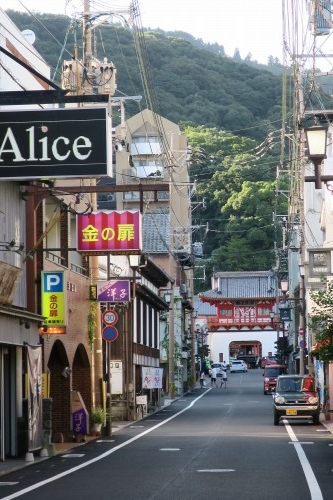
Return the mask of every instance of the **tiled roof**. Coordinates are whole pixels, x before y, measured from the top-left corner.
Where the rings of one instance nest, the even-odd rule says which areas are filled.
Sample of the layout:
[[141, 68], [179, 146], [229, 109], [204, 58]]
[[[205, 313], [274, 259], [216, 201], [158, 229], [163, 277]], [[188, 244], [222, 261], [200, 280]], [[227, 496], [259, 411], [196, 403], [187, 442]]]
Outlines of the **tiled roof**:
[[255, 271], [253, 272], [221, 272], [215, 273], [212, 281], [215, 288], [199, 295], [203, 298], [218, 299], [223, 299], [228, 298], [233, 299], [242, 298], [246, 299], [255, 298], [275, 298], [275, 284], [276, 282], [274, 273], [271, 271]]
[[198, 316], [216, 316], [216, 307], [215, 305], [211, 305], [207, 302], [201, 302], [198, 296], [194, 296], [193, 299], [193, 305], [195, 312]]
[[168, 210], [161, 210], [153, 212], [147, 212], [143, 215], [142, 222], [143, 248], [144, 253], [150, 254], [163, 253], [169, 252], [170, 244], [170, 218]]

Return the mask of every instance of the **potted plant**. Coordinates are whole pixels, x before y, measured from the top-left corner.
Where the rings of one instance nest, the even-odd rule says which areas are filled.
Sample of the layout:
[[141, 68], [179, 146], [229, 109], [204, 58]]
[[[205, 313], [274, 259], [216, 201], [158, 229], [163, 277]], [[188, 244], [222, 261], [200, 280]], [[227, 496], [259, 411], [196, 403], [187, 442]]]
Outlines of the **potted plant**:
[[97, 406], [92, 409], [90, 416], [90, 419], [93, 426], [94, 431], [99, 432], [100, 432], [102, 425], [104, 425], [105, 421], [105, 413], [104, 409], [100, 406]]

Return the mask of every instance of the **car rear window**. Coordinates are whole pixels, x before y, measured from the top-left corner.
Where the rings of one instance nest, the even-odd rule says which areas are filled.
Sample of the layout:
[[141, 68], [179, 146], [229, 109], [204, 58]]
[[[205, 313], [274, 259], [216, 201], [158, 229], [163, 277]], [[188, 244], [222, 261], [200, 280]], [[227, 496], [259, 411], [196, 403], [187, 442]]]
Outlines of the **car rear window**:
[[283, 374], [284, 373], [284, 369], [282, 368], [266, 368], [265, 371], [265, 376], [272, 377], [276, 377]]
[[303, 391], [310, 392], [314, 392], [314, 383], [313, 379], [309, 378], [294, 377], [296, 378], [292, 378], [282, 379], [279, 381], [278, 390], [282, 391], [291, 392], [299, 392]]

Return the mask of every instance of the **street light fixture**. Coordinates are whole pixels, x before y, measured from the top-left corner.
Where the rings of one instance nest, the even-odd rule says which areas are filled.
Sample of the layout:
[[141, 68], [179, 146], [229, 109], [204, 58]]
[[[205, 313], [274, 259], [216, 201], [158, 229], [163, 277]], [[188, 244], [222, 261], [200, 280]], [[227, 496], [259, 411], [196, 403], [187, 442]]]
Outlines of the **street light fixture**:
[[327, 139], [327, 127], [318, 126], [314, 126], [306, 129], [304, 129], [306, 136], [307, 145], [308, 149], [308, 158], [314, 163], [315, 174], [314, 178], [305, 178], [306, 181], [313, 181], [314, 179], [316, 189], [321, 189], [321, 185], [322, 179], [320, 171], [320, 166], [323, 160], [327, 157], [326, 153]]
[[280, 284], [281, 290], [281, 291], [283, 294], [285, 296], [289, 289], [289, 284], [288, 280], [281, 280]]

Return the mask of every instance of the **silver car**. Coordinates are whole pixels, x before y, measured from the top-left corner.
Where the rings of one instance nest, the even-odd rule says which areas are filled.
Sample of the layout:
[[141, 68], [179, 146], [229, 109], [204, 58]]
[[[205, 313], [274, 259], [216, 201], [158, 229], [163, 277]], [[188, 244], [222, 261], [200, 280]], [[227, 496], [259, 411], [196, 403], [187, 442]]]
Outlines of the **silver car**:
[[216, 375], [217, 377], [221, 377], [222, 375], [222, 367], [221, 363], [215, 363], [213, 364], [212, 364], [210, 369], [209, 370], [209, 375], [211, 378], [211, 369], [214, 368], [216, 369]]
[[232, 362], [230, 369], [230, 373], [239, 372], [247, 372], [247, 366], [245, 362], [241, 360], [236, 360]]

